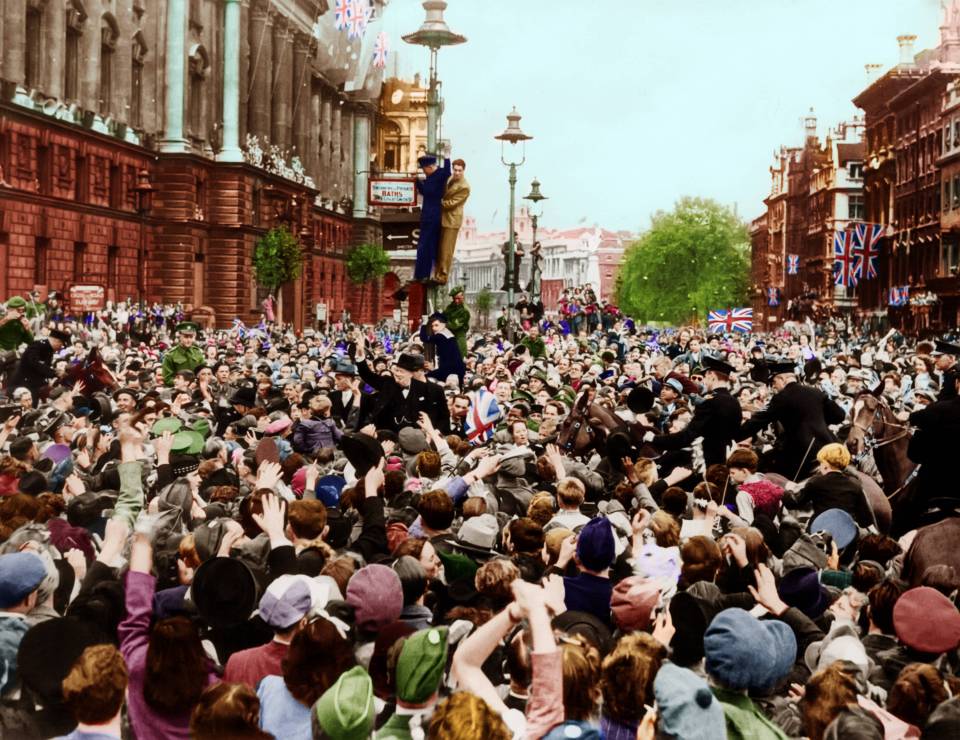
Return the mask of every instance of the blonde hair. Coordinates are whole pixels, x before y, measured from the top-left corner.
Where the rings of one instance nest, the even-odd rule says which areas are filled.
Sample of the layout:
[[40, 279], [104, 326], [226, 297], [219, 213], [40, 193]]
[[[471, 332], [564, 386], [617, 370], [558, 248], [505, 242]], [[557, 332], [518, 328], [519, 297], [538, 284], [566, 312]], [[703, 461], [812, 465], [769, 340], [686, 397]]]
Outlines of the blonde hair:
[[680, 526], [676, 519], [666, 511], [661, 509], [654, 513], [650, 522], [649, 529], [654, 533], [656, 544], [660, 547], [671, 547], [679, 545], [680, 531]]
[[558, 500], [561, 505], [568, 506], [579, 506], [583, 503], [586, 493], [584, 484], [578, 479], [571, 477], [565, 477], [556, 485]]
[[652, 485], [657, 479], [658, 472], [654, 461], [648, 458], [640, 458], [634, 464], [634, 472], [640, 478], [640, 482], [648, 486]]
[[503, 720], [483, 699], [469, 692], [458, 691], [439, 704], [430, 719], [427, 736], [433, 740], [471, 740], [475, 738], [485, 738], [489, 740], [511, 740], [512, 734]]
[[821, 448], [817, 455], [817, 460], [828, 465], [835, 470], [839, 471], [844, 469], [851, 463], [851, 456], [849, 451], [845, 445], [838, 443], [830, 443]]

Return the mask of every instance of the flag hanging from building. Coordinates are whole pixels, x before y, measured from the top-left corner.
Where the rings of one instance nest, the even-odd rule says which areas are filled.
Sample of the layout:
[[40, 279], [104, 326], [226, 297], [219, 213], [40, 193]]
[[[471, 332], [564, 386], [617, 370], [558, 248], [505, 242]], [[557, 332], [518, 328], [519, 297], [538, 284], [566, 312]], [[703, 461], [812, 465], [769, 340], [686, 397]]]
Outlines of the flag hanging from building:
[[910, 285], [905, 285], [903, 286], [893, 286], [888, 289], [888, 305], [891, 307], [901, 307], [909, 305], [910, 295]]
[[336, 0], [334, 12], [334, 26], [336, 30], [343, 31], [349, 28], [351, 19], [353, 15], [353, 10], [354, 0]]
[[373, 11], [368, 0], [352, 0], [352, 4], [348, 27], [348, 38], [353, 39], [358, 39], [362, 37], [370, 20]]
[[768, 306], [773, 307], [779, 306], [780, 304], [781, 290], [777, 287], [767, 287], [767, 300]]
[[852, 287], [857, 284], [857, 276], [855, 270], [857, 259], [853, 246], [853, 231], [836, 231], [834, 235], [834, 285]]
[[708, 311], [707, 321], [709, 330], [728, 333], [735, 332], [748, 333], [752, 331], [752, 308], [734, 308], [729, 310], [721, 309]]
[[787, 275], [797, 275], [799, 271], [799, 255], [795, 254], [787, 254]]
[[373, 62], [374, 66], [381, 69], [386, 67], [389, 51], [389, 35], [385, 32], [380, 32], [377, 36], [373, 54], [374, 58]]
[[496, 422], [500, 416], [500, 409], [494, 394], [482, 388], [470, 394], [471, 404], [465, 421], [467, 440], [472, 444], [481, 444], [492, 437]]
[[854, 248], [856, 259], [855, 271], [858, 279], [872, 279], [877, 277], [877, 263], [879, 255], [879, 241], [882, 236], [882, 228], [881, 224], [857, 223], [854, 228]]

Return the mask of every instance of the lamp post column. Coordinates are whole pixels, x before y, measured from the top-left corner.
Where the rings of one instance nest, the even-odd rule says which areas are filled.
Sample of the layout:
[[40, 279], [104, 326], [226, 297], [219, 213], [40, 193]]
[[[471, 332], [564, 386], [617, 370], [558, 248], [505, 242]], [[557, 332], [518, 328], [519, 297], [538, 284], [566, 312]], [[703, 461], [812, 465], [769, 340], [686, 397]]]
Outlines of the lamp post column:
[[513, 324], [514, 282], [516, 278], [513, 274], [515, 267], [515, 232], [514, 228], [515, 190], [517, 179], [516, 163], [511, 162], [509, 166], [510, 206], [509, 217], [509, 238], [508, 259], [506, 267], [507, 285], [507, 297], [508, 336], [512, 342], [513, 334]]
[[166, 153], [185, 152], [190, 149], [183, 130], [184, 114], [184, 94], [186, 67], [186, 51], [185, 47], [186, 25], [186, 0], [169, 0], [167, 7], [167, 32], [166, 41], [165, 118], [164, 135], [160, 145], [160, 151]]
[[538, 262], [539, 264], [539, 256], [537, 248], [537, 238], [538, 218], [538, 214], [532, 214], [531, 218], [532, 222], [532, 229], [531, 262], [530, 287], [532, 303], [536, 303], [539, 299], [540, 293], [540, 284]]

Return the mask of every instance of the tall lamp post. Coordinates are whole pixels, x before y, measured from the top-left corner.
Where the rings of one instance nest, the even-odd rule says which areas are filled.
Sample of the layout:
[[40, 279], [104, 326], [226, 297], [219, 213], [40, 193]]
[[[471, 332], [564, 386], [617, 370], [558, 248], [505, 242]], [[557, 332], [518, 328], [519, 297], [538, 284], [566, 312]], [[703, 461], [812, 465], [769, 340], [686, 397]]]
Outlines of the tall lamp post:
[[427, 103], [428, 124], [427, 129], [427, 154], [438, 155], [438, 133], [441, 111], [441, 106], [437, 73], [437, 54], [440, 47], [462, 44], [467, 41], [466, 37], [451, 31], [443, 18], [443, 14], [448, 4], [445, 0], [425, 0], [422, 5], [426, 13], [426, 18], [420, 29], [413, 33], [402, 37], [405, 42], [428, 47], [430, 51], [429, 85]]
[[146, 299], [146, 224], [152, 205], [152, 198], [155, 188], [150, 181], [150, 174], [145, 168], [138, 172], [136, 185], [132, 188], [136, 195], [136, 208], [140, 219], [138, 259], [138, 274], [137, 278], [139, 296], [138, 297], [142, 308]]
[[[521, 117], [515, 106], [507, 117], [507, 128], [494, 139], [501, 141], [501, 162], [509, 168], [510, 203], [509, 208], [509, 243], [506, 269], [508, 333], [512, 337], [512, 316], [514, 300], [514, 285], [515, 279], [512, 273], [515, 268], [514, 260], [515, 248], [514, 212], [515, 208], [515, 188], [517, 180], [517, 167], [522, 165], [525, 161], [525, 142], [533, 138], [522, 131], [519, 124]], [[520, 159], [516, 162], [518, 142], [521, 144]], [[508, 144], [510, 144], [508, 161]]]
[[541, 285], [539, 265], [540, 253], [537, 244], [537, 236], [538, 220], [543, 211], [537, 211], [540, 202], [547, 199], [547, 196], [543, 196], [540, 190], [540, 183], [535, 177], [531, 184], [531, 192], [523, 198], [531, 202], [530, 213], [532, 225], [531, 268], [531, 298], [533, 303], [537, 303], [540, 299], [541, 291]]

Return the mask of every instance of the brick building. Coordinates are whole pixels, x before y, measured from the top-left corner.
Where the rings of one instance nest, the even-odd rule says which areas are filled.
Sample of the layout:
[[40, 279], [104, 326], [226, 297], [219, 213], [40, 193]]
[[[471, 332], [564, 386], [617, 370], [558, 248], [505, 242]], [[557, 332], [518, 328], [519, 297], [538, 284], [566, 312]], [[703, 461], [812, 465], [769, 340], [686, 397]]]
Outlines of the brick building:
[[[843, 286], [834, 286], [832, 276], [833, 232], [847, 229], [852, 222], [863, 218], [862, 172], [863, 166], [862, 123], [857, 121], [842, 123], [830, 131], [822, 142], [817, 134], [817, 120], [812, 111], [804, 119], [804, 142], [802, 147], [782, 147], [774, 155], [774, 164], [770, 167], [771, 189], [765, 201], [766, 211], [751, 223], [751, 296], [755, 325], [769, 328], [786, 319], [798, 319], [852, 305], [853, 298]], [[780, 289], [780, 305], [772, 307], [768, 304], [768, 288]], [[788, 257], [795, 254], [798, 262], [796, 274], [788, 274]]]
[[350, 245], [380, 239], [379, 215], [367, 206], [367, 184], [382, 74], [372, 63], [372, 52], [386, 2], [370, 0], [370, 21], [358, 39], [336, 29], [328, 0], [130, 0], [66, 0], [66, 11], [40, 0], [0, 0], [0, 298], [34, 288], [62, 291], [74, 284], [102, 283], [111, 298], [182, 302], [188, 310], [206, 307], [223, 326], [233, 318], [256, 319], [264, 296], [252, 277], [251, 260], [256, 240], [272, 227], [284, 225], [301, 239], [305, 254], [303, 277], [283, 289], [284, 318], [301, 326], [312, 321], [316, 304], [324, 305], [327, 317], [338, 317], [344, 308], [367, 321], [383, 315], [381, 286], [368, 290], [362, 318], [357, 315], [359, 291], [349, 289], [343, 261]]

